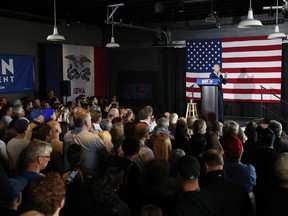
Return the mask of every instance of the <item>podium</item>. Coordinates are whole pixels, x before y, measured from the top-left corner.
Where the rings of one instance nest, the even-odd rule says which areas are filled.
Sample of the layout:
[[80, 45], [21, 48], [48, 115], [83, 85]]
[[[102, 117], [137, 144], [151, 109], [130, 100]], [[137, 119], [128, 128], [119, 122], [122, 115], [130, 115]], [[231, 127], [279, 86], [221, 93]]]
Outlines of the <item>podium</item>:
[[205, 121], [209, 123], [217, 122], [219, 121], [218, 112], [218, 95], [219, 79], [198, 79], [197, 78], [196, 83], [201, 89], [201, 113], [203, 116]]

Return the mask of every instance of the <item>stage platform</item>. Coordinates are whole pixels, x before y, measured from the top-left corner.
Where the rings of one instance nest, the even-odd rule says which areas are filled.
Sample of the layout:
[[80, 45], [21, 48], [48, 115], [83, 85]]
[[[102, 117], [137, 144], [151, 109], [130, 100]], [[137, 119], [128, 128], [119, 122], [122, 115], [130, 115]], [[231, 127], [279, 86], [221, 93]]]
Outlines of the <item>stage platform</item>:
[[260, 125], [263, 123], [264, 119], [260, 117], [247, 117], [231, 116], [224, 116], [223, 120], [225, 121], [230, 120], [236, 121], [239, 125], [241, 128], [245, 128], [248, 123], [252, 121], [256, 122], [259, 126]]

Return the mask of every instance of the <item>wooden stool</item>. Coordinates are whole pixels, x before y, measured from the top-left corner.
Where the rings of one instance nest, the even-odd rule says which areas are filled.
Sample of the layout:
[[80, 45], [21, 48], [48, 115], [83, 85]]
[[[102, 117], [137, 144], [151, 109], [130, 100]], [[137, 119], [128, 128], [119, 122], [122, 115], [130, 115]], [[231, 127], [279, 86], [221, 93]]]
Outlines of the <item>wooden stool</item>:
[[198, 118], [197, 108], [197, 104], [195, 103], [187, 103], [186, 114], [186, 119], [189, 117], [194, 117]]

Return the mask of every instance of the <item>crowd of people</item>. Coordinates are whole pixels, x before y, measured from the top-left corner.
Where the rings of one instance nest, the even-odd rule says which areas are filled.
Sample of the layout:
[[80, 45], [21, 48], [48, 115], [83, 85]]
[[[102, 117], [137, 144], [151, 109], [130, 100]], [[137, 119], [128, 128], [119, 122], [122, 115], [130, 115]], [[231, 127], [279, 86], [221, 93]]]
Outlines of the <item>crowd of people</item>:
[[245, 128], [240, 128], [238, 123], [230, 119], [222, 123], [218, 121], [209, 126], [204, 120], [193, 117], [186, 119], [175, 113], [167, 112], [154, 116], [153, 109], [150, 105], [141, 108], [135, 115], [133, 109], [120, 106], [115, 96], [109, 103], [103, 103], [100, 97], [88, 97], [81, 95], [73, 102], [68, 102], [64, 107], [60, 102], [51, 90], [46, 101], [24, 98], [9, 102], [4, 96], [0, 100], [0, 216], [12, 215], [81, 216], [135, 216], [184, 216], [188, 215], [207, 216], [224, 216], [228, 215], [251, 216], [274, 216], [288, 215], [285, 203], [288, 196], [288, 139], [282, 129], [281, 123], [272, 119], [268, 125], [259, 125], [255, 122], [249, 122]]

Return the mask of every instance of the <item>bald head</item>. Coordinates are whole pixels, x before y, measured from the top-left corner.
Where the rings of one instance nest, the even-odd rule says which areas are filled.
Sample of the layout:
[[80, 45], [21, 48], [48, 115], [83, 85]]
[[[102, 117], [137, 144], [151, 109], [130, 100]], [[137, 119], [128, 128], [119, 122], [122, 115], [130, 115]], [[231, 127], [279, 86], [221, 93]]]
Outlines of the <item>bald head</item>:
[[60, 134], [62, 132], [61, 127], [59, 122], [55, 120], [52, 120], [46, 123], [51, 127], [52, 134], [58, 134], [56, 133]]
[[139, 139], [141, 140], [142, 139], [146, 138], [149, 134], [149, 127], [147, 123], [145, 122], [138, 122], [135, 127], [135, 136]]

